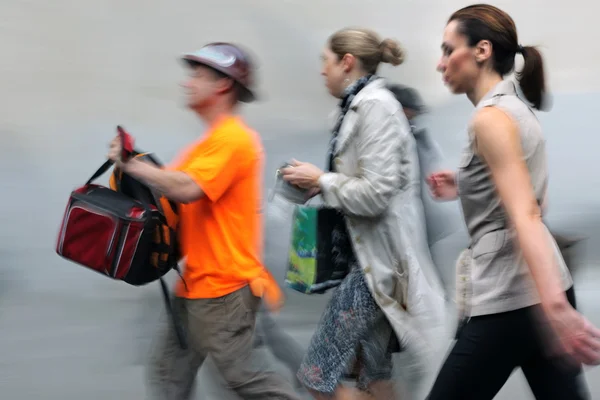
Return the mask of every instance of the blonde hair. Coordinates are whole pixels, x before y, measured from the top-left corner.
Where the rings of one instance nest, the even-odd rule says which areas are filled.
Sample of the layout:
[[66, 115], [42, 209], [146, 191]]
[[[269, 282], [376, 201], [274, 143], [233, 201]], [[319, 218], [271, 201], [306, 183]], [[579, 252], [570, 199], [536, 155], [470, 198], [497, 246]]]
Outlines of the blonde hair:
[[391, 64], [395, 66], [402, 64], [404, 60], [404, 52], [398, 41], [391, 39], [387, 39], [381, 40], [379, 36], [372, 30], [361, 28], [347, 28], [336, 32], [329, 38], [329, 46], [332, 52], [337, 55], [340, 59], [346, 54], [351, 54], [355, 57], [360, 60], [363, 69], [368, 73], [375, 73], [378, 67], [381, 62]]

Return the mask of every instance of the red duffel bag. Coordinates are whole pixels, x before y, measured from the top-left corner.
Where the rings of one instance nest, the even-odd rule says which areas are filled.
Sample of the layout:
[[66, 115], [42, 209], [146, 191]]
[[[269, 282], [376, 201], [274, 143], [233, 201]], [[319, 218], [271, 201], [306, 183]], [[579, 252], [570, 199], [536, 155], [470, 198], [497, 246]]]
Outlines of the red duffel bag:
[[[114, 165], [111, 161], [106, 161], [85, 184], [71, 193], [59, 232], [56, 245], [56, 252], [62, 257], [113, 279], [123, 281], [136, 287], [156, 280], [160, 281], [166, 308], [171, 317], [181, 347], [186, 350], [187, 344], [183, 326], [172, 309], [167, 285], [162, 277], [173, 268], [181, 275], [177, 263], [179, 254], [174, 230], [168, 235], [171, 240], [164, 240], [163, 229], [171, 229], [165, 216], [151, 200], [152, 196], [141, 189], [141, 183], [130, 178], [127, 193], [121, 192], [122, 186], [116, 190], [92, 183]], [[118, 130], [123, 146], [122, 160], [126, 160], [134, 154], [133, 139], [119, 126]], [[157, 240], [156, 235], [163, 235]]]
[[[123, 185], [117, 185], [116, 190], [92, 183], [99, 177], [110, 169], [114, 164], [110, 161], [106, 161], [85, 184], [71, 193], [59, 232], [56, 245], [56, 252], [62, 257], [113, 279], [123, 281], [136, 287], [156, 280], [160, 281], [166, 308], [171, 317], [181, 347], [186, 350], [187, 346], [184, 329], [177, 315], [172, 309], [167, 285], [162, 277], [173, 268], [181, 275], [177, 264], [179, 256], [175, 230], [170, 231], [168, 236], [170, 240], [166, 240], [164, 230], [171, 229], [163, 212], [163, 207], [152, 201], [152, 196], [147, 187], [145, 192], [141, 183], [130, 178], [127, 193], [121, 191]], [[133, 139], [119, 125], [117, 129], [123, 145], [122, 159], [126, 160], [136, 154], [133, 149]], [[176, 212], [176, 205], [172, 211]]]
[[[142, 195], [129, 195], [92, 182], [111, 168], [113, 163], [108, 161], [95, 172], [85, 185], [73, 191], [70, 196], [59, 232], [56, 247], [57, 253], [64, 258], [112, 278], [137, 286], [151, 282], [160, 278], [170, 270], [177, 262], [157, 268], [150, 261], [155, 232], [160, 225], [167, 225], [164, 215]], [[130, 157], [133, 147], [133, 139], [119, 127], [119, 132], [124, 143], [123, 150], [123, 157]]]
[[150, 247], [153, 241], [154, 230], [161, 216], [157, 209], [111, 189], [90, 183], [72, 192], [66, 208], [58, 238], [56, 251], [60, 256], [117, 280], [121, 280], [134, 285], [142, 284], [160, 278], [157, 276], [152, 279], [141, 279], [141, 275], [145, 275], [150, 271], [149, 266]]

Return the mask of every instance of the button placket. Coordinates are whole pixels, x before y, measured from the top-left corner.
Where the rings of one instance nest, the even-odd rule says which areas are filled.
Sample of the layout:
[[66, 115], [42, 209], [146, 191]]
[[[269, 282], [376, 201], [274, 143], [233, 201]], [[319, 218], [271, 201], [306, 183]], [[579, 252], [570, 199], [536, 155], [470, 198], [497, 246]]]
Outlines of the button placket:
[[465, 250], [459, 258], [457, 268], [457, 306], [459, 319], [459, 323], [467, 317], [468, 310], [470, 299], [470, 286], [471, 282], [470, 275], [471, 261], [470, 250]]

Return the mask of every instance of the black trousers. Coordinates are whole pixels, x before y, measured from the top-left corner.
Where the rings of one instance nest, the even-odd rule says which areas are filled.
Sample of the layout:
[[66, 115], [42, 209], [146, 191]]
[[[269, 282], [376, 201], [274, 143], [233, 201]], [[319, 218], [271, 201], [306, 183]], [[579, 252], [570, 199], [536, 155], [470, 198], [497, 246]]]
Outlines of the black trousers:
[[[427, 400], [484, 400], [493, 399], [517, 367], [521, 367], [536, 400], [582, 400], [591, 398], [584, 379], [581, 367], [569, 365], [548, 355], [548, 348], [541, 335], [538, 305], [509, 312], [471, 318], [461, 330], [454, 345], [440, 371]], [[566, 293], [570, 303], [576, 307], [573, 287]]]

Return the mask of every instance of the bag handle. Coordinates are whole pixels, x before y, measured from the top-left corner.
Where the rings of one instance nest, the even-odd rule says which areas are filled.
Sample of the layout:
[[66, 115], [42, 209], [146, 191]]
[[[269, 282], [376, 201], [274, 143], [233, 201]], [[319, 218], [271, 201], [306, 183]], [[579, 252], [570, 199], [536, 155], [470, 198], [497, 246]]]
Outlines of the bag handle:
[[[142, 154], [142, 152], [135, 150], [133, 146], [134, 142], [132, 136], [125, 131], [121, 125], [117, 126], [118, 135], [120, 136], [123, 147], [123, 152], [121, 156], [123, 161], [126, 161], [137, 154]], [[92, 176], [86, 183], [86, 186], [89, 185], [109, 170], [113, 165], [115, 163], [111, 160], [107, 160]], [[160, 166], [164, 165], [155, 157], [151, 153], [146, 153], [143, 155], [149, 158], [155, 164]], [[177, 216], [179, 213], [177, 203], [168, 198], [168, 200], [173, 211]], [[137, 186], [134, 190], [138, 196], [141, 190]], [[156, 199], [157, 205], [161, 205], [159, 199]], [[147, 208], [148, 204], [143, 205]], [[140, 199], [144, 197], [141, 195]]]
[[[146, 157], [155, 164], [162, 167], [163, 165], [153, 154], [149, 153], [143, 153], [144, 158], [145, 157]], [[175, 215], [179, 215], [179, 212], [177, 203], [170, 199], [167, 199]], [[160, 200], [159, 198], [155, 198], [158, 208], [162, 208], [160, 204]]]
[[[125, 162], [131, 158], [134, 153], [140, 153], [135, 151], [133, 147], [134, 140], [120, 125], [116, 128], [122, 144], [122, 151], [121, 158]], [[86, 183], [86, 187], [106, 172], [114, 165], [114, 161], [108, 159], [92, 176]], [[144, 200], [141, 187], [133, 183], [133, 190], [135, 195], [146, 211], [150, 211], [151, 207], [149, 203]]]
[[268, 197], [268, 203], [271, 203], [275, 196], [278, 189], [282, 187], [282, 182], [280, 178], [280, 169], [277, 169], [275, 173], [274, 184]]
[[110, 169], [114, 163], [112, 160], [108, 160], [91, 176], [93, 177], [89, 178], [85, 185], [87, 186], [91, 184], [91, 183], [102, 175]]
[[[278, 190], [282, 188], [285, 183], [281, 173], [281, 169], [286, 167], [288, 164], [287, 162], [275, 171], [274, 184], [267, 198], [267, 204], [272, 203]], [[291, 201], [290, 202], [296, 205], [309, 205], [313, 200], [317, 196], [310, 197], [312, 198], [305, 199], [304, 203], [298, 203]]]
[[[133, 137], [126, 132], [122, 126], [118, 125], [117, 127], [117, 131], [120, 138], [121, 139], [122, 149], [121, 159], [126, 162], [134, 153], [134, 149], [133, 147], [134, 141]], [[109, 170], [114, 163], [112, 160], [107, 160], [92, 176], [86, 183], [86, 186], [91, 184], [95, 180]]]
[[[112, 160], [107, 160], [93, 175], [86, 183], [85, 187], [86, 186], [90, 185], [92, 182], [102, 175], [111, 168], [114, 163]], [[142, 195], [140, 187], [134, 183], [133, 186], [133, 190], [138, 200], [147, 211], [151, 209], [150, 205], [144, 200], [144, 196]]]
[[[112, 160], [107, 160], [93, 175], [86, 183], [86, 186], [90, 185], [92, 182], [102, 175], [112, 167], [114, 163]], [[141, 192], [141, 188], [133, 181], [133, 190], [135, 195], [146, 211], [152, 210], [150, 204], [145, 201], [143, 196]]]

